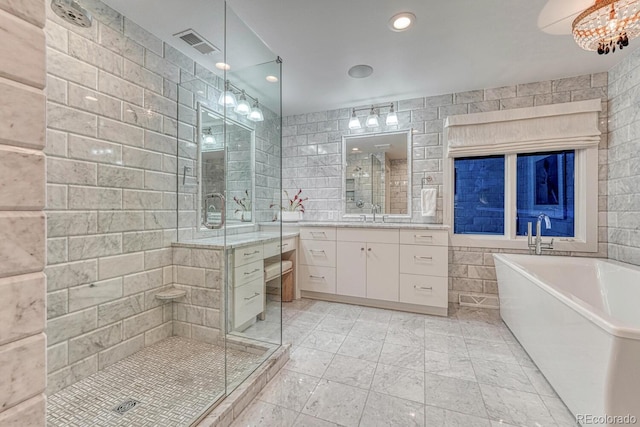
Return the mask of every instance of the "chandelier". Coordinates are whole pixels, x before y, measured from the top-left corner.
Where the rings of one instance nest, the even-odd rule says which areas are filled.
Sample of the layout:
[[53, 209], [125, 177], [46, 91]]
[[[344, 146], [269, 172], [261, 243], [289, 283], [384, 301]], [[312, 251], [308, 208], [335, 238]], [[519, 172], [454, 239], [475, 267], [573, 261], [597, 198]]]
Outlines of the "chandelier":
[[595, 4], [580, 14], [574, 21], [572, 25], [572, 33], [577, 44], [585, 50], [596, 51], [601, 55], [615, 52], [616, 47], [621, 50], [628, 45], [630, 40], [640, 35], [640, 0], [596, 0]]

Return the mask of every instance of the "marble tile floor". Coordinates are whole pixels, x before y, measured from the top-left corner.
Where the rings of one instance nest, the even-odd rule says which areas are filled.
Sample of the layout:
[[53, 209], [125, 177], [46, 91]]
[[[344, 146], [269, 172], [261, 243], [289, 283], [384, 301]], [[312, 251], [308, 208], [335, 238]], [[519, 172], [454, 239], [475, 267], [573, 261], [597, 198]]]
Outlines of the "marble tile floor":
[[234, 427], [257, 426], [285, 427], [348, 426], [507, 427], [511, 426], [560, 427], [577, 427], [573, 417], [499, 317], [499, 311], [461, 308], [446, 318], [302, 299], [283, 305], [283, 341], [292, 343], [291, 360], [233, 423]]
[[[225, 351], [223, 347], [181, 337], [171, 337], [144, 349], [48, 397], [47, 427], [99, 427], [126, 426], [143, 427], [148, 426], [181, 427], [190, 425], [225, 392]], [[243, 379], [262, 362], [263, 356], [242, 351], [227, 349], [227, 380], [231, 384]], [[129, 398], [140, 402], [136, 407], [121, 415], [113, 411], [114, 407]]]

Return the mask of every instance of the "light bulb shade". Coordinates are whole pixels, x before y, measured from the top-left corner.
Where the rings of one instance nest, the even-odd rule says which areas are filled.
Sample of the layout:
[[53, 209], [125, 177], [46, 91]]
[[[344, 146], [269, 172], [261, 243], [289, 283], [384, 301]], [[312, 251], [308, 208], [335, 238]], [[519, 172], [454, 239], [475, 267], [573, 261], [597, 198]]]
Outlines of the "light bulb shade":
[[251, 106], [247, 100], [243, 97], [241, 97], [241, 98], [236, 106], [234, 110], [237, 114], [244, 115], [248, 115], [251, 111]]
[[395, 126], [399, 124], [397, 115], [393, 109], [388, 113], [388, 114], [386, 117], [386, 125], [389, 126]]
[[236, 107], [237, 103], [237, 100], [235, 96], [232, 91], [228, 90], [225, 90], [220, 96], [218, 100], [218, 104], [225, 107], [231, 108]]
[[572, 25], [572, 33], [577, 44], [582, 48], [589, 51], [596, 51], [600, 54], [606, 54], [610, 52], [615, 52], [615, 48], [621, 49], [629, 45], [629, 40], [640, 36], [640, 0], [597, 0], [594, 5], [582, 12], [574, 21]]
[[214, 139], [213, 135], [206, 135], [204, 139], [206, 144], [215, 144], [215, 137]]
[[257, 122], [263, 121], [264, 120], [264, 116], [262, 111], [261, 110], [258, 105], [258, 102], [256, 101], [247, 118], [252, 121]]
[[355, 110], [354, 110], [351, 117], [348, 125], [350, 130], [356, 130], [361, 128], [361, 124], [359, 119], [356, 116]]
[[366, 127], [377, 127], [379, 126], [379, 122], [378, 117], [373, 108], [372, 108], [369, 115], [368, 116], [365, 123]]

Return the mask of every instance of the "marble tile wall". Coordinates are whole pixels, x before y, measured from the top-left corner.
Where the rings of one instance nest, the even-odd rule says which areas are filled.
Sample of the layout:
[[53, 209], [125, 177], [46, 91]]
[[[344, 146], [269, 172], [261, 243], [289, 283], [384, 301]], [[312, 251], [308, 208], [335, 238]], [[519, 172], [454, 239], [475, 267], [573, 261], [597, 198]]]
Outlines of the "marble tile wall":
[[43, 271], [46, 258], [45, 245], [45, 216], [43, 211], [45, 202], [45, 159], [42, 151], [45, 144], [45, 89], [46, 81], [45, 50], [45, 2], [41, 0], [29, 0], [21, 2], [0, 1], [0, 26], [2, 33], [0, 40], [0, 130], [0, 295], [0, 403], [0, 426], [39, 426], [45, 424], [45, 397], [46, 372], [45, 301], [46, 279]]
[[609, 257], [624, 262], [640, 265], [640, 96], [640, 50], [636, 49], [633, 53], [610, 70], [609, 75], [609, 103], [608, 198], [609, 225], [608, 229]]
[[[419, 213], [419, 197], [422, 176], [432, 177], [433, 188], [438, 188], [438, 209], [435, 223], [442, 223], [443, 143], [444, 120], [447, 116], [594, 99], [603, 100], [603, 110], [600, 117], [600, 128], [603, 134], [599, 152], [599, 230], [600, 244], [598, 254], [576, 253], [576, 255], [607, 257], [607, 104], [608, 76], [606, 72], [554, 80], [521, 84], [510, 86], [394, 101], [399, 120], [399, 126], [374, 128], [369, 132], [379, 132], [410, 128], [414, 129], [413, 140], [412, 213], [411, 222], [419, 223], [425, 220]], [[313, 220], [336, 220], [342, 218], [342, 136], [365, 133], [364, 129], [350, 131], [348, 125], [351, 109], [347, 108], [285, 117], [283, 128], [283, 188], [289, 190], [302, 188], [309, 199], [304, 219]], [[457, 302], [459, 293], [484, 294], [496, 294], [495, 270], [490, 251], [470, 248], [457, 247], [452, 249], [450, 257], [450, 300]]]

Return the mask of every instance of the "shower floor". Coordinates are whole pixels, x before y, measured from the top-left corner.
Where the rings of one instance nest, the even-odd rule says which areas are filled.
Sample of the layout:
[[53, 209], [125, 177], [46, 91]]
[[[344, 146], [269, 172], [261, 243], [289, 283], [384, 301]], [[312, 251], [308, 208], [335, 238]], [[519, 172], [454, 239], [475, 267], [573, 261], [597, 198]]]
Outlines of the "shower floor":
[[[48, 397], [47, 427], [124, 426], [140, 427], [151, 426], [189, 426], [225, 392], [225, 358], [227, 363], [227, 376], [230, 384], [240, 381], [264, 361], [264, 355], [229, 349], [225, 352], [223, 347], [180, 337], [171, 337], [130, 356]], [[139, 402], [134, 408], [121, 415], [112, 410], [129, 398]]]

